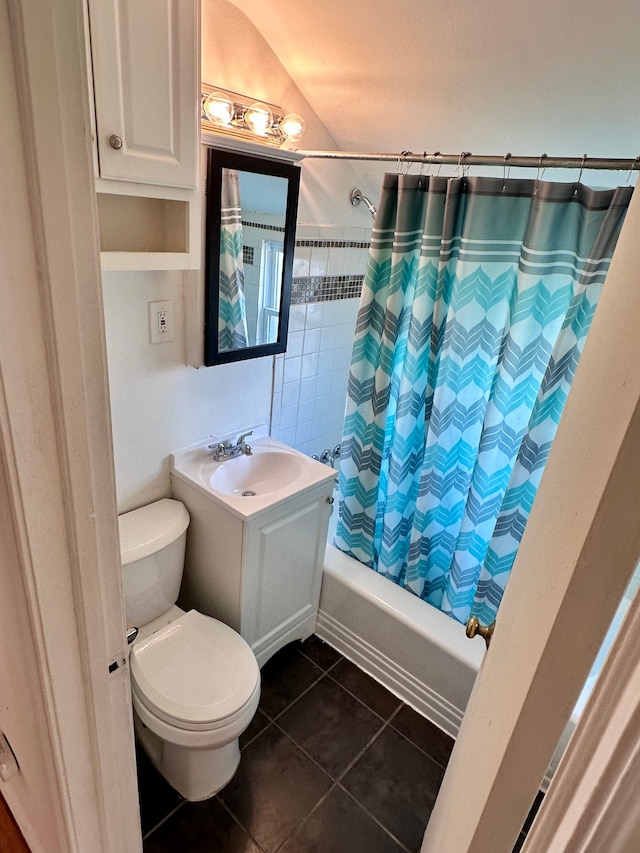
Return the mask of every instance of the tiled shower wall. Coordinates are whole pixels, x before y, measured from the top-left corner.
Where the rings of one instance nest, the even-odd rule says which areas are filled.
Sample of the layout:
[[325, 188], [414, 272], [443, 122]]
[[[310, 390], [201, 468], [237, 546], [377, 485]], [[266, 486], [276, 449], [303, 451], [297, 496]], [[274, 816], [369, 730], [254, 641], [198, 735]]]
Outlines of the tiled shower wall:
[[275, 369], [271, 432], [274, 437], [309, 455], [320, 455], [325, 448], [332, 449], [341, 441], [348, 377], [360, 291], [367, 260], [371, 228], [337, 228], [326, 226], [299, 226], [297, 230], [287, 352], [275, 358]]

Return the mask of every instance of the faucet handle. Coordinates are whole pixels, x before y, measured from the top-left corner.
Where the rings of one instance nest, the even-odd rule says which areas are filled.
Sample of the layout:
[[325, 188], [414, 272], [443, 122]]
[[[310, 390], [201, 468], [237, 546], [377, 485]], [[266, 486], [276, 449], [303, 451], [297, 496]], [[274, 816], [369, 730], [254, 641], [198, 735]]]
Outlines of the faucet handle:
[[239, 445], [243, 444], [245, 441], [245, 439], [253, 434], [253, 430], [252, 430], [244, 434], [241, 434], [237, 440], [236, 444]]
[[213, 460], [217, 462], [224, 461], [227, 457], [230, 446], [228, 442], [224, 443], [221, 443], [209, 445], [207, 449], [213, 450]]

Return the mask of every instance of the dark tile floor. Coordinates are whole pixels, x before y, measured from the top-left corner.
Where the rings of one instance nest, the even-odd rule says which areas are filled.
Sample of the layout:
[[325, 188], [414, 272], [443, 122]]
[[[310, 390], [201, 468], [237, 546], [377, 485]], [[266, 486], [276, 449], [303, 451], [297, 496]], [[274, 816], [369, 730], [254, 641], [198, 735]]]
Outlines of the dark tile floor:
[[242, 759], [234, 780], [215, 797], [202, 803], [187, 803], [157, 773], [140, 750], [138, 756], [140, 800], [145, 853], [346, 853], [417, 853], [454, 741], [315, 636], [302, 643], [292, 643], [272, 658], [262, 670], [262, 694], [258, 713], [241, 739]]

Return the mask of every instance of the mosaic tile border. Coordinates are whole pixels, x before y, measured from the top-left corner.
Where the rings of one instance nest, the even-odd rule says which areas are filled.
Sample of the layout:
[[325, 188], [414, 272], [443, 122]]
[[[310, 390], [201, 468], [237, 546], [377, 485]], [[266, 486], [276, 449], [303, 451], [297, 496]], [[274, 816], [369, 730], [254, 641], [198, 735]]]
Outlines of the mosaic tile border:
[[258, 229], [284, 233], [285, 229], [281, 226], [272, 225], [242, 220], [242, 227], [249, 227]]
[[340, 240], [300, 239], [295, 242], [296, 247], [331, 248], [347, 248], [370, 249], [370, 242], [358, 241]]
[[[339, 248], [370, 249], [370, 242], [365, 241], [306, 239], [296, 239], [295, 246], [299, 248], [305, 247], [318, 248]], [[253, 222], [242, 220], [242, 226], [247, 227], [284, 233], [284, 227]]]
[[250, 246], [244, 245], [243, 248], [243, 264], [254, 265], [254, 248]]
[[292, 283], [291, 304], [303, 304], [356, 298], [360, 298], [364, 275], [340, 275], [338, 276], [320, 276], [294, 277]]

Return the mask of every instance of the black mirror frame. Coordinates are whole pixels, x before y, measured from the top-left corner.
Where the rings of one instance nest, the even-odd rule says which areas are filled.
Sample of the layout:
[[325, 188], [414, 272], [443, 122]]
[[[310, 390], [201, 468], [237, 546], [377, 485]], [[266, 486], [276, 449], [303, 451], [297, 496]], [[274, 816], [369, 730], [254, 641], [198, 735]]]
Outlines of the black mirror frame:
[[[286, 350], [291, 292], [296, 223], [300, 178], [300, 167], [291, 163], [211, 148], [208, 152], [207, 170], [205, 290], [204, 365], [209, 366], [282, 353]], [[277, 342], [218, 352], [218, 327], [220, 248], [222, 169], [227, 168], [287, 178], [288, 185], [283, 244], [284, 250], [283, 276]]]

